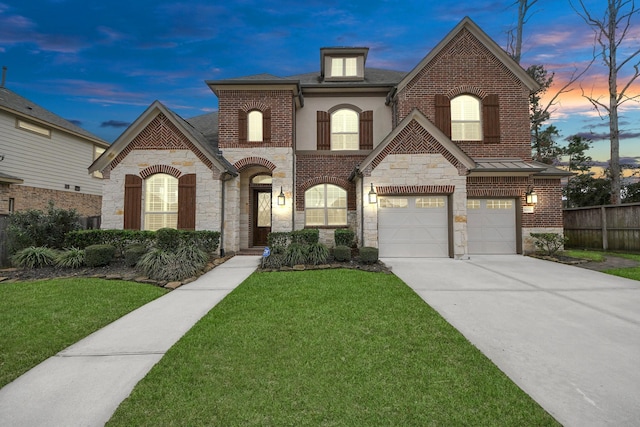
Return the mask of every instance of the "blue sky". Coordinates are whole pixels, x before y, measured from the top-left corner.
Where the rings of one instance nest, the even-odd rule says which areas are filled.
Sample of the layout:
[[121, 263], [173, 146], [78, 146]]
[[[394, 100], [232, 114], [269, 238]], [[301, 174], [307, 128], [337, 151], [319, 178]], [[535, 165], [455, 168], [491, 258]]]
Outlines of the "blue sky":
[[[156, 98], [185, 118], [217, 110], [217, 99], [203, 81], [266, 73], [283, 77], [319, 70], [319, 48], [329, 46], [366, 46], [370, 48], [368, 66], [409, 72], [464, 16], [469, 16], [502, 47], [507, 47], [507, 32], [515, 26], [517, 10], [513, 0], [437, 1], [339, 1], [325, 0], [240, 1], [86, 0], [0, 0], [0, 64], [9, 67], [5, 86], [112, 143]], [[522, 65], [543, 64], [560, 82], [576, 69], [582, 69], [592, 56], [593, 33], [565, 0], [539, 0], [526, 27]], [[594, 148], [590, 154], [600, 162], [608, 160], [609, 142], [599, 137], [608, 131], [607, 120], [598, 116], [577, 86], [574, 91], [561, 97], [554, 113], [554, 123], [565, 137], [579, 132], [594, 136]], [[629, 163], [640, 163], [640, 104], [630, 102], [623, 110], [620, 122], [622, 131], [621, 156]], [[605, 94], [606, 70], [599, 63], [582, 80], [584, 91]], [[585, 4], [601, 17], [605, 5], [602, 0], [585, 0]], [[632, 44], [640, 45], [640, 21], [635, 21]], [[631, 89], [631, 95], [640, 93], [639, 81]]]

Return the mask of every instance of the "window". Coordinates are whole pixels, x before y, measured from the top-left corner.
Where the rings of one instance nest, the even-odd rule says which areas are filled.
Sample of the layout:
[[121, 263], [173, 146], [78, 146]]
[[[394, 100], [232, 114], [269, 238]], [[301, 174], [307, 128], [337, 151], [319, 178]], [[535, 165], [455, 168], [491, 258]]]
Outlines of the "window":
[[308, 189], [305, 193], [305, 225], [310, 226], [342, 226], [347, 225], [347, 192], [343, 189], [335, 185], [329, 184], [321, 184]]
[[259, 111], [255, 110], [248, 113], [247, 119], [248, 123], [248, 142], [258, 142], [263, 141], [263, 113]]
[[15, 210], [15, 199], [13, 198], [9, 198], [9, 202], [8, 211], [9, 213], [13, 213]]
[[408, 208], [408, 199], [404, 198], [382, 198], [379, 200], [380, 204], [380, 208], [389, 209], [401, 209]]
[[513, 204], [513, 200], [487, 200], [487, 201], [486, 205], [487, 209], [512, 209]]
[[470, 210], [480, 209], [480, 200], [467, 200], [467, 209]]
[[331, 150], [359, 150], [359, 115], [355, 111], [348, 109], [340, 109], [331, 114]]
[[482, 130], [480, 113], [481, 105], [481, 101], [476, 97], [469, 95], [461, 95], [451, 100], [451, 134], [452, 140], [463, 141], [478, 141], [482, 140]]
[[17, 127], [24, 130], [51, 138], [51, 130], [47, 128], [32, 123], [17, 119]]
[[163, 228], [177, 228], [178, 222], [178, 179], [166, 174], [155, 174], [146, 179], [145, 184], [145, 199], [144, 226], [145, 230], [150, 230], [154, 231]]
[[430, 197], [420, 197], [416, 199], [416, 208], [443, 208], [445, 205], [445, 197], [441, 196], [432, 196]]
[[331, 58], [331, 77], [352, 77], [357, 76], [357, 58], [353, 57], [348, 57], [344, 58]]

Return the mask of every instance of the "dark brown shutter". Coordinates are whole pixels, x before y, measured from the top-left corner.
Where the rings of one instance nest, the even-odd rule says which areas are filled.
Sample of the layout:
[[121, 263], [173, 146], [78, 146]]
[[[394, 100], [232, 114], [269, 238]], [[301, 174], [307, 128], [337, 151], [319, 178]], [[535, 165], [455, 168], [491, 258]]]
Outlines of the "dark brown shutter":
[[451, 138], [451, 112], [450, 101], [448, 97], [444, 95], [435, 95], [435, 124], [447, 137]]
[[178, 213], [177, 228], [183, 230], [195, 230], [196, 206], [196, 174], [187, 174], [181, 176], [178, 181]]
[[330, 113], [323, 111], [317, 111], [317, 150], [330, 150], [331, 146]]
[[272, 110], [268, 109], [263, 112], [263, 142], [268, 143], [272, 142], [271, 141], [271, 111]]
[[500, 143], [500, 129], [499, 106], [499, 96], [496, 94], [492, 94], [486, 96], [483, 100], [483, 123], [484, 143]]
[[125, 177], [124, 202], [124, 229], [140, 230], [141, 226], [141, 211], [142, 189], [142, 179], [136, 175], [127, 174]]
[[246, 143], [248, 135], [247, 113], [242, 110], [238, 110], [238, 138], [240, 143]]
[[359, 122], [360, 139], [359, 144], [359, 148], [362, 150], [369, 150], [373, 149], [373, 111], [364, 111], [360, 113]]

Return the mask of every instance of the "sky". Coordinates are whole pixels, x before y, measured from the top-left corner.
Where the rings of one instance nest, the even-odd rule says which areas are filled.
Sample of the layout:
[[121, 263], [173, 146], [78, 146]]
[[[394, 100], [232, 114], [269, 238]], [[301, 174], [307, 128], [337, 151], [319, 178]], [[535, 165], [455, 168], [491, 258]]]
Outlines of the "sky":
[[[5, 87], [112, 143], [156, 99], [186, 118], [217, 110], [217, 98], [203, 81], [268, 73], [281, 77], [319, 71], [320, 47], [347, 46], [370, 47], [366, 66], [409, 72], [467, 15], [502, 47], [507, 48], [509, 31], [516, 27], [517, 9], [513, 0], [365, 1], [303, 0], [260, 1], [246, 0], [169, 1], [161, 0], [0, 0], [0, 66], [8, 67]], [[524, 35], [522, 65], [541, 64], [555, 75], [551, 95], [574, 72], [583, 70], [593, 57], [594, 33], [566, 0], [538, 0], [530, 12]], [[599, 58], [570, 93], [562, 94], [553, 109], [552, 122], [560, 132], [559, 142], [564, 144], [567, 136], [579, 134], [594, 140], [589, 154], [600, 164], [605, 165], [609, 158], [608, 118], [598, 114], [582, 93], [592, 94], [606, 102], [607, 71]], [[620, 122], [621, 134], [620, 156], [623, 163], [640, 165], [640, 102], [626, 102], [621, 111]], [[640, 45], [640, 16], [636, 16], [630, 31], [629, 42], [621, 48], [622, 53]], [[597, 17], [604, 16], [604, 0], [584, 0], [584, 4]], [[640, 78], [627, 90], [631, 96], [640, 95]], [[628, 65], [621, 74], [621, 80], [631, 74], [632, 68]]]

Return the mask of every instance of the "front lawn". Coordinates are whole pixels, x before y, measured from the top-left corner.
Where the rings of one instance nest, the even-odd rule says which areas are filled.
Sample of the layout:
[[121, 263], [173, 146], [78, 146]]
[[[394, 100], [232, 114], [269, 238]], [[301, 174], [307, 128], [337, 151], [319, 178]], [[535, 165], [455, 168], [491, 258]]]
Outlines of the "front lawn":
[[[567, 250], [562, 253], [575, 258], [590, 260], [588, 261], [600, 262], [604, 261], [607, 257], [617, 257], [632, 260], [640, 263], [640, 254], [609, 252], [582, 250]], [[640, 281], [640, 266], [637, 267], [619, 268], [604, 270], [602, 271], [605, 273]]]
[[296, 426], [413, 426], [440, 425], [557, 425], [556, 421], [401, 281], [393, 275], [340, 269], [283, 273], [255, 273], [213, 309], [180, 340], [136, 387], [129, 398], [119, 407], [109, 424], [113, 426], [145, 425]]
[[0, 387], [4, 386], [36, 365], [74, 343], [131, 311], [166, 293], [164, 289], [148, 285], [130, 282], [82, 278], [84, 279], [58, 279], [32, 282], [0, 283]]

